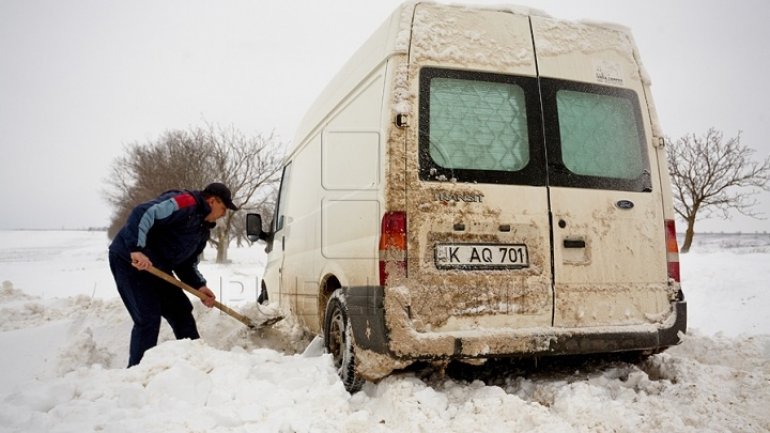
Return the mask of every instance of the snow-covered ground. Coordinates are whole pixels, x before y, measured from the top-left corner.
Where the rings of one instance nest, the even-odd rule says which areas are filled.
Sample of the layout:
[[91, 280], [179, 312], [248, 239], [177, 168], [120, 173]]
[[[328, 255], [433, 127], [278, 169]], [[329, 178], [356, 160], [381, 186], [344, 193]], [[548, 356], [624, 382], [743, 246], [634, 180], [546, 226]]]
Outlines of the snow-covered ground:
[[[105, 233], [68, 231], [0, 231], [0, 431], [7, 432], [429, 432], [770, 432], [770, 260], [770, 236], [700, 235], [691, 253], [681, 257], [690, 328], [683, 344], [640, 363], [606, 359], [580, 362], [548, 362], [535, 369], [494, 364], [471, 375], [462, 374], [439, 377], [428, 370], [400, 373], [375, 384], [366, 384], [361, 392], [350, 396], [338, 380], [330, 359], [287, 320], [266, 331], [252, 332], [228, 316], [194, 302], [203, 340], [175, 342], [166, 324], [162, 329], [160, 345], [147, 353], [140, 366], [125, 370], [130, 321], [116, 294], [106, 260]], [[254, 303], [258, 274], [264, 262], [262, 247], [231, 248], [233, 263], [225, 266], [204, 262], [201, 267], [220, 300], [252, 318], [262, 313]]]

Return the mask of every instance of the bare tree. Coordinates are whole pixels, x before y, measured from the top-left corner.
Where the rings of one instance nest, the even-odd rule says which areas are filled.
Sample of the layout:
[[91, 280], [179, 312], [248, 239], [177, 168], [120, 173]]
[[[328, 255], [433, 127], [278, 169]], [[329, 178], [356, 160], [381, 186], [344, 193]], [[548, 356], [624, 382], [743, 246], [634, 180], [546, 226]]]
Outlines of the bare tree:
[[233, 194], [234, 203], [241, 204], [241, 209], [236, 212], [230, 212], [223, 219], [213, 233], [212, 242], [217, 248], [217, 263], [227, 262], [228, 246], [232, 238], [236, 238], [239, 244], [244, 233], [242, 221], [246, 212], [262, 210], [266, 207], [266, 203], [274, 199], [275, 189], [282, 160], [278, 151], [277, 140], [273, 134], [266, 136], [260, 134], [254, 137], [246, 137], [234, 128], [226, 129], [210, 126], [207, 132], [213, 151], [213, 169], [217, 179], [229, 186]]
[[686, 221], [687, 227], [681, 252], [688, 252], [692, 243], [696, 218], [702, 216], [709, 217], [715, 214], [727, 219], [731, 210], [753, 217], [761, 216], [753, 210], [757, 202], [753, 196], [761, 190], [769, 191], [768, 182], [770, 178], [770, 157], [760, 161], [753, 160], [754, 150], [741, 144], [741, 134], [724, 140], [722, 131], [710, 128], [704, 136], [686, 135], [674, 142], [669, 139], [668, 164], [673, 184], [674, 204], [675, 212]]
[[107, 235], [112, 239], [125, 222], [132, 209], [139, 204], [155, 197], [165, 191], [173, 189], [200, 189], [210, 177], [210, 149], [201, 144], [203, 137], [199, 130], [187, 131], [167, 131], [156, 140], [143, 144], [133, 143], [126, 146], [124, 155], [117, 158], [112, 164], [110, 176], [106, 180], [107, 190], [103, 193], [114, 210]]
[[245, 212], [263, 208], [273, 198], [281, 162], [281, 145], [274, 135], [247, 137], [234, 128], [223, 128], [208, 124], [206, 128], [192, 128], [187, 131], [176, 130], [164, 133], [158, 140], [142, 144], [135, 143], [128, 145], [124, 155], [116, 159], [113, 163], [110, 177], [106, 181], [108, 187], [104, 195], [115, 211], [107, 234], [111, 239], [125, 222], [132, 209], [137, 205], [171, 189], [201, 190], [206, 184], [217, 181], [229, 186], [233, 194], [233, 201], [242, 207], [240, 211], [228, 213], [219, 223], [212, 233], [211, 243], [217, 250], [217, 262], [226, 262], [230, 239], [242, 236], [237, 231], [243, 226], [239, 223]]

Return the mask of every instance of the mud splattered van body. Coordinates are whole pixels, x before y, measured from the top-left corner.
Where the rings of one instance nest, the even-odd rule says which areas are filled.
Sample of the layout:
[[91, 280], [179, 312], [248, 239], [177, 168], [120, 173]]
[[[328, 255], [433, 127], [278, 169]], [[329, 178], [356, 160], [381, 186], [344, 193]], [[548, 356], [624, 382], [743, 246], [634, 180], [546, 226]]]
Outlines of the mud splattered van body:
[[264, 282], [270, 298], [292, 313], [310, 331], [323, 335], [348, 389], [355, 390], [363, 379], [376, 380], [416, 360], [469, 359], [627, 351], [658, 351], [679, 342], [678, 332], [686, 328], [686, 307], [681, 290], [666, 157], [647, 78], [629, 31], [617, 26], [560, 21], [526, 9], [461, 7], [419, 2], [401, 6], [343, 68], [306, 115], [286, 161], [275, 220], [262, 236], [271, 242]]

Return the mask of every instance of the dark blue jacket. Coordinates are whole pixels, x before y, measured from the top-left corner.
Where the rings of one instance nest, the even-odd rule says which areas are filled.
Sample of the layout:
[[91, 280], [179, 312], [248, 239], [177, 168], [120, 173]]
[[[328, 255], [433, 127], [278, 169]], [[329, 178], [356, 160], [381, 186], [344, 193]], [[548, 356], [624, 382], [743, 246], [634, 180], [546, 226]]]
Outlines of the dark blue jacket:
[[154, 266], [166, 272], [174, 272], [181, 280], [195, 288], [206, 285], [206, 281], [197, 269], [198, 258], [203, 251], [210, 236], [210, 231], [215, 225], [204, 220], [211, 210], [199, 191], [175, 191], [167, 191], [155, 199], [141, 204], [134, 208], [128, 218], [126, 223], [118, 233], [109, 248], [109, 252], [129, 261], [131, 252], [141, 251], [151, 260]]

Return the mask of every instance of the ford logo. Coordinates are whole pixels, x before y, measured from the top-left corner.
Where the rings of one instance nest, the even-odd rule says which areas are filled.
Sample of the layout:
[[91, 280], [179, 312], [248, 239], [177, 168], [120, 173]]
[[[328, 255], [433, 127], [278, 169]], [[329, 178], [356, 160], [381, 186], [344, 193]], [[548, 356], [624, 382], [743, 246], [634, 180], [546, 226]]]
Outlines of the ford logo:
[[628, 200], [621, 200], [616, 203], [617, 207], [621, 209], [631, 209], [634, 207], [634, 203]]

